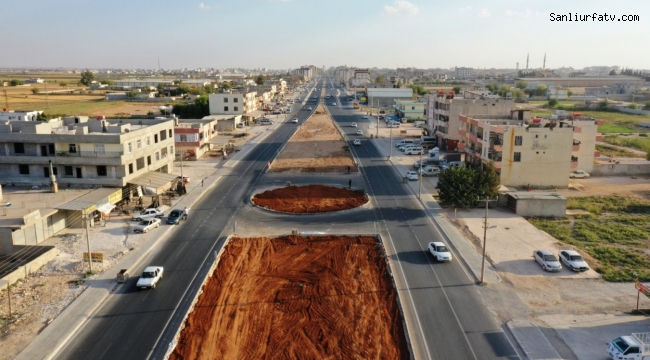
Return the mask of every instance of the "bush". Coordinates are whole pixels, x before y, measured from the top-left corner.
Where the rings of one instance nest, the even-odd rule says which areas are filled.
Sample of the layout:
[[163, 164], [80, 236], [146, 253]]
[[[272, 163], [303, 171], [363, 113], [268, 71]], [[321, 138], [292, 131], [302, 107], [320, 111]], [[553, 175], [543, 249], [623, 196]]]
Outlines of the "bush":
[[552, 108], [556, 107], [559, 103], [560, 102], [556, 99], [549, 99], [549, 101], [547, 103], [547, 107]]

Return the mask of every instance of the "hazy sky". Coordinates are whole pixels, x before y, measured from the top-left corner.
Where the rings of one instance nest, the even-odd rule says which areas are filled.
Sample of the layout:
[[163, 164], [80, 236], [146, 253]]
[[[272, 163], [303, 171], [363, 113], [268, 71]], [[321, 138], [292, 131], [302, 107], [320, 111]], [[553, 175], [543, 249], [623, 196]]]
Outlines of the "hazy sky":
[[[540, 67], [546, 51], [548, 68], [567, 66], [616, 65], [635, 68], [650, 68], [650, 0], [630, 0], [528, 0], [460, 1], [452, 0], [204, 0], [200, 1], [142, 0], [85, 0], [0, 0], [2, 44], [0, 67], [156, 68], [159, 57], [161, 68], [232, 67], [294, 68], [306, 64], [330, 66], [448, 68], [453, 66], [484, 67], [525, 67], [526, 55], [530, 51], [530, 67]], [[638, 15], [639, 22], [612, 22], [551, 22], [551, 14], [581, 14]]]

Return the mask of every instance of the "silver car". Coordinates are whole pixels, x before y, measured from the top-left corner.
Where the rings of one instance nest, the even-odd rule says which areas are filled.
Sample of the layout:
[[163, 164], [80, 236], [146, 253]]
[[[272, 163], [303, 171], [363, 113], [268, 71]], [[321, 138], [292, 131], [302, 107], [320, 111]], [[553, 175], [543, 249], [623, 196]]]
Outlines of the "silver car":
[[568, 268], [574, 271], [580, 272], [589, 270], [589, 266], [582, 257], [579, 253], [573, 250], [561, 250], [559, 255], [561, 262], [565, 264]]
[[551, 271], [556, 272], [561, 270], [562, 266], [560, 262], [556, 256], [550, 251], [546, 250], [535, 250], [533, 254], [535, 261], [540, 264], [541, 267], [546, 271]]

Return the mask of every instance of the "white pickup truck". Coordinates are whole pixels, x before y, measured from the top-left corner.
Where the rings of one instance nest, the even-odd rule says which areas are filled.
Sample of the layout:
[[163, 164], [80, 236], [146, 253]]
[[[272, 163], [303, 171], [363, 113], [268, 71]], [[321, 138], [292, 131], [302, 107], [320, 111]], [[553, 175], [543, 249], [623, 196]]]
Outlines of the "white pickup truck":
[[149, 219], [145, 219], [141, 220], [140, 224], [134, 227], [134, 232], [139, 233], [146, 233], [150, 230], [151, 230], [160, 226], [161, 222], [161, 220], [157, 218], [147, 218]]
[[620, 360], [650, 360], [650, 333], [634, 333], [630, 336], [622, 336], [609, 343], [607, 348], [607, 352], [611, 359]]
[[135, 214], [132, 216], [132, 220], [136, 221], [140, 220], [144, 218], [156, 217], [157, 218], [162, 217], [164, 216], [164, 212], [158, 209], [154, 208], [148, 208], [150, 209], [146, 209], [139, 213]]
[[145, 268], [142, 274], [138, 280], [136, 286], [139, 288], [144, 289], [149, 288], [154, 289], [159, 281], [163, 276], [163, 270], [164, 270], [162, 266], [149, 266]]

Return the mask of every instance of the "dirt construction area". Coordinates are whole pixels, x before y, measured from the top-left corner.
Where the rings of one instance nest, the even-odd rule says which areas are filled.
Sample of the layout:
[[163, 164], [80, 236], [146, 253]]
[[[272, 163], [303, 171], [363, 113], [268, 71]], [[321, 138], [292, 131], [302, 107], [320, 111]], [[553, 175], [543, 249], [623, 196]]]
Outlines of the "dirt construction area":
[[310, 185], [306, 186], [292, 186], [270, 190], [255, 195], [251, 200], [257, 205], [275, 211], [291, 213], [318, 213], [345, 210], [361, 206], [368, 202], [368, 199], [364, 192], [329, 186], [319, 185]]
[[357, 171], [346, 143], [343, 137], [336, 127], [333, 121], [322, 105], [319, 105], [313, 115], [303, 123], [298, 131], [293, 135], [279, 155], [273, 162], [270, 171], [275, 172], [316, 173], [346, 173], [349, 166], [353, 172]]
[[410, 355], [398, 306], [397, 295], [389, 274], [381, 245], [373, 237], [323, 236], [287, 236], [276, 238], [232, 238], [224, 248], [215, 271], [203, 286], [202, 293], [187, 319], [171, 359], [214, 359], [216, 354], [222, 359], [409, 359]]

